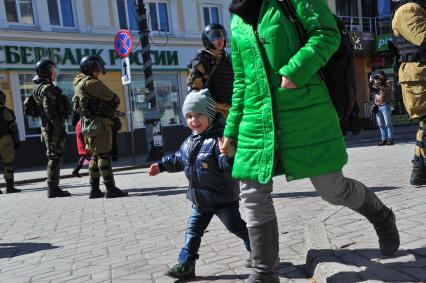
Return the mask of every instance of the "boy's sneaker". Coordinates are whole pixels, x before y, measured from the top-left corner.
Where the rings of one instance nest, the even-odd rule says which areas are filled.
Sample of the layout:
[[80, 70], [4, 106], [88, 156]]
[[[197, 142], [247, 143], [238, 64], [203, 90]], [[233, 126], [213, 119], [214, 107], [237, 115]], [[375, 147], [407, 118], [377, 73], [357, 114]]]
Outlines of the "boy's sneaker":
[[195, 262], [190, 262], [183, 264], [179, 263], [175, 265], [166, 272], [165, 275], [175, 278], [180, 279], [191, 279], [195, 277]]
[[387, 145], [394, 145], [394, 142], [392, 138], [391, 138], [387, 140]]

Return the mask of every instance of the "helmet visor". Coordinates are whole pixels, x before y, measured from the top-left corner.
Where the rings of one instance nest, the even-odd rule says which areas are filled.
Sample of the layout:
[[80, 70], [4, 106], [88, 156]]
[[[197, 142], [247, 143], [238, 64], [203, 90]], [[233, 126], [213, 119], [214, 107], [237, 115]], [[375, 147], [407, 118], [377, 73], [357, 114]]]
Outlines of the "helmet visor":
[[213, 43], [218, 40], [226, 40], [226, 33], [225, 31], [221, 29], [216, 29], [218, 30], [212, 30], [206, 34], [210, 42]]

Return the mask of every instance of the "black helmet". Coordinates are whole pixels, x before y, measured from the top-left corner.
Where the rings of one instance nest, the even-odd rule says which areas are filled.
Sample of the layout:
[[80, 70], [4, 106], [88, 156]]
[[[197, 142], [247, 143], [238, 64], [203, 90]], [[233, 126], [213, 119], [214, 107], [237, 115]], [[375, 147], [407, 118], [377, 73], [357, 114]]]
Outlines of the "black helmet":
[[79, 64], [79, 68], [82, 73], [86, 75], [93, 75], [94, 72], [100, 72], [104, 75], [106, 73], [104, 65], [102, 61], [98, 56], [94, 55], [89, 55], [82, 58]]
[[50, 79], [52, 74], [52, 67], [56, 67], [56, 64], [52, 61], [48, 59], [43, 59], [37, 62], [35, 67], [36, 73], [39, 77], [43, 78]]
[[222, 25], [218, 24], [208, 24], [204, 29], [202, 33], [202, 41], [205, 48], [210, 48], [214, 47], [213, 43], [216, 39], [221, 38], [225, 41], [225, 46], [226, 44], [226, 31]]
[[5, 105], [6, 97], [5, 93], [4, 92], [0, 90], [0, 103], [1, 105]]

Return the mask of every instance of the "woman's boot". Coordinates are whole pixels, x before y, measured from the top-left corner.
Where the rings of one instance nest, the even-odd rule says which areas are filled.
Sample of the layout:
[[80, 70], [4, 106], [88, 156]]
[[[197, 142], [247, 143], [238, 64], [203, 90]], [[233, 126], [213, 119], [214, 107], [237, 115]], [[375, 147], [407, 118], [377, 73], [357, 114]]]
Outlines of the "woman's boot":
[[379, 242], [381, 253], [386, 256], [391, 256], [395, 254], [399, 248], [400, 242], [399, 234], [397, 229], [395, 216], [392, 210], [385, 206], [380, 200], [374, 193], [367, 189], [366, 190], [366, 196], [362, 206], [358, 209], [356, 211], [367, 218], [374, 226], [379, 239]]
[[279, 283], [279, 277], [277, 272], [277, 268], [279, 263], [279, 237], [277, 219], [273, 220], [258, 226], [248, 228], [251, 249], [252, 267], [253, 267], [252, 272], [247, 282], [252, 283]]

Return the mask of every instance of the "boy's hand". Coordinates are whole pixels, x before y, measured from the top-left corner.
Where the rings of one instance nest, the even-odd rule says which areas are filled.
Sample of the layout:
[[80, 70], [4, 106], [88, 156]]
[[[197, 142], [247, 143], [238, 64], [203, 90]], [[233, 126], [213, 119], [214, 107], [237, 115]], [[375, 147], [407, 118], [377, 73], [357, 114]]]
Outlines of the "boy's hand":
[[233, 144], [233, 140], [228, 138], [218, 138], [219, 149], [221, 153], [222, 154], [231, 158], [235, 155], [235, 148]]
[[160, 169], [158, 163], [155, 163], [151, 165], [148, 171], [149, 176], [154, 176], [160, 173]]

